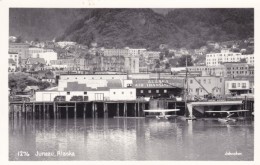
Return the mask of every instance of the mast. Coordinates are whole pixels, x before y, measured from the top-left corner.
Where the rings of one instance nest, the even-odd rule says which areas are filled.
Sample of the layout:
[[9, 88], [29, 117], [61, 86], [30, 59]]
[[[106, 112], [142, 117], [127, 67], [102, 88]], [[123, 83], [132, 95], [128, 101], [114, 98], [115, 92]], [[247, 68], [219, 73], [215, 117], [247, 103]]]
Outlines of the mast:
[[188, 80], [187, 76], [188, 72], [187, 67], [187, 54], [186, 56], [186, 70], [185, 79], [184, 90], [185, 94], [184, 92], [185, 96], [184, 98], [185, 100], [185, 116], [187, 117], [188, 116], [187, 107], [187, 103], [188, 89]]

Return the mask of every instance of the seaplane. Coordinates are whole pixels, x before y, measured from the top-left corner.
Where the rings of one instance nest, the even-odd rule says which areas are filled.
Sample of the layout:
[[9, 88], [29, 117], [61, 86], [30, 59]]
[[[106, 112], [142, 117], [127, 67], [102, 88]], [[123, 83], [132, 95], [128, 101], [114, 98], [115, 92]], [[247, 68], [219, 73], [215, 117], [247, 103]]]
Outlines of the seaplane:
[[176, 112], [181, 110], [179, 109], [152, 109], [150, 110], [144, 110], [144, 112], [146, 112], [159, 113], [161, 114], [156, 116], [157, 119], [161, 119], [162, 118], [167, 119], [171, 116], [173, 115], [166, 115], [167, 112]]
[[211, 113], [227, 113], [227, 117], [223, 118], [218, 118], [218, 121], [227, 123], [230, 122], [236, 122], [237, 120], [238, 119], [230, 118], [236, 113], [250, 111], [248, 110], [229, 110], [227, 111], [206, 111], [204, 112]]

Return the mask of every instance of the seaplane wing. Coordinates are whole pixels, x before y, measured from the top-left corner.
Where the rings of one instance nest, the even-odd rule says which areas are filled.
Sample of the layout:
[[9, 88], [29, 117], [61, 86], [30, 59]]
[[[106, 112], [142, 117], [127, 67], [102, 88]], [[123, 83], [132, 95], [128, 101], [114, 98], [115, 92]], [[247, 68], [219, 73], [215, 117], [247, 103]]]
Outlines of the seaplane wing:
[[180, 111], [180, 109], [152, 109], [150, 110], [144, 110], [144, 112], [158, 112], [162, 113], [167, 112], [173, 112]]
[[211, 113], [228, 113], [241, 112], [245, 112], [250, 110], [230, 110], [228, 111], [206, 111], [204, 112]]

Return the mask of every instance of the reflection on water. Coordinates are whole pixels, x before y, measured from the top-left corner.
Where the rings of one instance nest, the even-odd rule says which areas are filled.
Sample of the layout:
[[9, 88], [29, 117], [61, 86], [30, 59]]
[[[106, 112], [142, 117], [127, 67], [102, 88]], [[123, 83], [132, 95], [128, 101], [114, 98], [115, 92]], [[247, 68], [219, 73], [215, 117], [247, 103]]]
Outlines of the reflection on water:
[[[229, 125], [220, 123], [217, 121], [203, 121], [201, 120], [189, 122], [177, 120], [137, 119], [117, 119], [109, 118], [107, 119], [90, 119], [48, 120], [11, 120], [9, 128], [9, 159], [12, 160], [253, 160], [254, 132], [253, 121], [242, 121]], [[74, 152], [76, 156], [52, 156], [38, 157], [33, 154], [40, 152], [53, 152], [56, 154], [57, 151]], [[18, 151], [28, 152], [31, 156], [18, 156]], [[228, 152], [233, 153], [242, 153], [242, 155], [224, 155]]]

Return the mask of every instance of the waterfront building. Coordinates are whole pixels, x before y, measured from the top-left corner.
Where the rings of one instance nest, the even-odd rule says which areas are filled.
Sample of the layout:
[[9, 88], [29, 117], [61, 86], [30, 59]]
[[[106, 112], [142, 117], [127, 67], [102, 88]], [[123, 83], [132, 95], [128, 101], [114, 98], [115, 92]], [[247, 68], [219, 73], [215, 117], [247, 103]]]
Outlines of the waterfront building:
[[20, 61], [21, 60], [26, 59], [30, 57], [29, 52], [29, 44], [23, 43], [9, 43], [9, 52], [18, 53]]
[[249, 55], [242, 55], [241, 53], [227, 52], [223, 52], [223, 51], [220, 53], [211, 53], [206, 55], [206, 65], [209, 66], [217, 66], [223, 64], [221, 63], [230, 62], [239, 62], [243, 59], [245, 59], [248, 65], [249, 64], [254, 65], [254, 56], [253, 54]]
[[225, 81], [225, 95], [238, 95], [252, 93], [253, 90], [252, 87], [250, 89], [250, 85], [249, 80], [229, 80]]
[[92, 74], [94, 75], [60, 75], [58, 85], [58, 89], [59, 91], [63, 91], [68, 85], [68, 83], [75, 82], [76, 82], [79, 84], [87, 86], [85, 87], [94, 88], [111, 86], [116, 87], [122, 87], [123, 82], [121, 81], [127, 79], [127, 75], [126, 74], [120, 75], [115, 74], [105, 75], [98, 75]]
[[224, 94], [224, 87], [225, 87], [224, 83], [224, 79], [223, 77], [211, 76], [200, 76], [202, 77], [198, 77], [192, 78], [194, 77], [188, 77], [188, 89], [189, 95], [193, 98], [196, 96], [203, 97], [207, 96], [210, 92], [213, 96], [218, 97], [222, 97]]
[[139, 97], [159, 98], [168, 98], [177, 96], [181, 96], [183, 89], [184, 79], [182, 78], [176, 78], [174, 79], [147, 79], [149, 80], [141, 79], [135, 79], [131, 80], [133, 81], [132, 87], [135, 88], [136, 88], [136, 96]]

